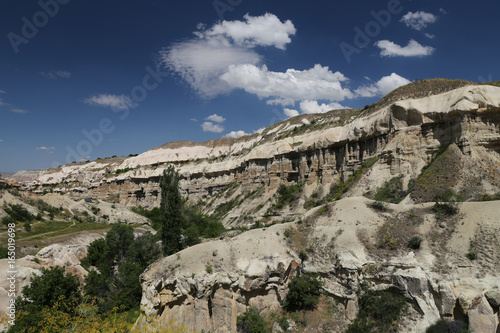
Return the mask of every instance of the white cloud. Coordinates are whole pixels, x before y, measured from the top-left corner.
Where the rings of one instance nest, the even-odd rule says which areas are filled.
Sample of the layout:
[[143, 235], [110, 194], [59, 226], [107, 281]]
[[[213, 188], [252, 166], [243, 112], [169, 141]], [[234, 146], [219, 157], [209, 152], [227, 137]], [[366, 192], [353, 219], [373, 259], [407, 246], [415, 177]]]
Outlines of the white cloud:
[[239, 88], [256, 95], [260, 98], [271, 98], [267, 104], [272, 104], [291, 105], [300, 100], [311, 99], [323, 99], [331, 101], [340, 101], [353, 96], [350, 90], [342, 87], [341, 82], [349, 80], [343, 74], [338, 71], [334, 73], [326, 66], [324, 67], [318, 64], [310, 69], [301, 71], [293, 69], [289, 69], [285, 72], [277, 72], [269, 71], [266, 65], [259, 67], [249, 64], [242, 65], [231, 65], [227, 73], [222, 75], [221, 79], [229, 84], [232, 88]]
[[435, 35], [433, 34], [428, 33], [424, 33], [424, 37], [425, 36], [430, 39], [434, 39], [435, 37]]
[[85, 103], [91, 105], [105, 107], [113, 108], [121, 110], [126, 110], [138, 106], [127, 96], [123, 95], [102, 94], [98, 95], [92, 96], [84, 100]]
[[261, 133], [267, 128], [264, 127], [260, 128], [254, 131], [254, 135], [256, 133], [262, 134]]
[[12, 107], [11, 112], [19, 114], [25, 114], [29, 111], [22, 109], [17, 108], [13, 108]]
[[215, 25], [209, 30], [200, 31], [195, 33], [199, 38], [208, 40], [215, 39], [228, 41], [239, 47], [252, 48], [258, 46], [272, 46], [284, 50], [287, 44], [291, 42], [290, 36], [296, 34], [296, 29], [290, 19], [282, 23], [278, 17], [267, 12], [265, 15], [253, 17], [248, 14], [244, 16], [245, 21], [224, 21]]
[[71, 72], [66, 71], [62, 70], [58, 70], [60, 71], [41, 72], [40, 73], [41, 76], [46, 78], [55, 80], [60, 78], [67, 79], [71, 78]]
[[247, 133], [242, 130], [237, 130], [239, 131], [232, 131], [225, 135], [224, 134], [224, 138], [239, 138], [243, 136], [249, 135], [251, 134]]
[[222, 123], [226, 120], [225, 118], [216, 114], [214, 114], [205, 118], [205, 120], [212, 121], [210, 122]]
[[53, 153], [56, 148], [54, 147], [48, 147], [43, 146], [39, 147], [36, 147], [36, 150], [39, 151], [45, 151], [51, 154]]
[[407, 57], [422, 56], [427, 56], [432, 54], [435, 50], [433, 47], [420, 45], [419, 43], [412, 39], [409, 42], [407, 46], [403, 47], [388, 40], [381, 40], [376, 42], [375, 46], [379, 47], [382, 50], [380, 54], [382, 56], [386, 56], [390, 57], [397, 56]]
[[205, 132], [220, 133], [224, 131], [224, 127], [218, 124], [215, 124], [211, 122], [204, 122], [201, 126], [203, 131]]
[[[202, 98], [212, 98], [220, 94], [229, 93], [233, 88], [219, 78], [222, 74], [226, 73], [230, 65], [249, 64], [259, 64], [263, 58], [251, 48], [258, 46], [273, 46], [284, 50], [286, 43], [291, 42], [290, 35], [295, 34], [295, 28], [289, 20], [283, 23], [274, 15], [266, 14], [258, 17], [245, 16], [245, 21], [224, 21], [207, 30], [200, 30], [193, 33], [198, 37], [182, 42], [176, 43], [169, 47], [162, 50], [159, 54], [159, 63], [177, 74], [190, 85], [193, 90]], [[199, 25], [199, 29], [204, 26]]]
[[6, 94], [6, 92], [2, 90], [0, 90], [0, 94]]
[[447, 14], [446, 10], [442, 8], [439, 8], [439, 11], [444, 14]]
[[198, 122], [198, 119], [195, 118], [191, 118], [190, 121], [197, 122]]
[[289, 118], [297, 116], [300, 114], [297, 110], [293, 109], [285, 108], [283, 110], [285, 115]]
[[413, 13], [414, 12], [409, 12], [402, 17], [400, 21], [404, 23], [408, 27], [412, 28], [412, 29], [420, 31], [426, 28], [428, 24], [432, 24], [432, 23], [436, 22], [438, 17], [433, 14], [421, 11], [420, 11]]
[[3, 143], [5, 141], [2, 139], [0, 139], [0, 143]]
[[347, 107], [341, 105], [341, 104], [334, 102], [335, 103], [325, 104], [321, 104], [321, 105], [316, 101], [309, 100], [305, 100], [300, 103], [300, 108], [302, 112], [302, 113], [306, 114], [317, 113], [324, 113], [332, 110], [339, 109], [346, 109]]
[[3, 101], [0, 97], [0, 106], [3, 105], [8, 105], [4, 102]]
[[354, 91], [359, 97], [366, 97], [383, 96], [395, 89], [411, 82], [409, 80], [395, 73], [390, 74], [392, 75], [382, 77], [379, 81], [370, 85], [361, 87]]

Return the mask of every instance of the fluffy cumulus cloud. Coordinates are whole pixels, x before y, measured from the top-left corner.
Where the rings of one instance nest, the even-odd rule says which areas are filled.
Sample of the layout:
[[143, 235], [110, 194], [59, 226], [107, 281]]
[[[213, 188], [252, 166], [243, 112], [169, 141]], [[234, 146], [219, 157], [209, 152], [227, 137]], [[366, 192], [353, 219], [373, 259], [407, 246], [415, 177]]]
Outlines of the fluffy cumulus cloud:
[[196, 37], [182, 42], [176, 43], [162, 50], [159, 54], [159, 63], [177, 74], [194, 89], [197, 94], [203, 98], [212, 98], [218, 95], [230, 92], [234, 88], [218, 78], [225, 73], [230, 65], [249, 64], [257, 65], [263, 59], [253, 48], [257, 46], [272, 46], [283, 50], [291, 40], [290, 36], [294, 34], [296, 30], [291, 21], [281, 22], [275, 15], [266, 14], [256, 17], [245, 15], [245, 21], [224, 21], [215, 25], [209, 29], [204, 29], [204, 25], [199, 25], [199, 30], [194, 33]]
[[388, 40], [381, 40], [376, 42], [375, 45], [381, 49], [381, 56], [393, 57], [397, 56], [408, 57], [418, 57], [431, 55], [435, 50], [433, 47], [427, 46], [423, 46], [413, 39], [409, 41], [407, 46], [403, 47]]
[[58, 70], [60, 71], [41, 72], [40, 73], [41, 76], [46, 78], [54, 80], [62, 78], [63, 79], [67, 79], [71, 78], [71, 72], [66, 71], [62, 70]]
[[336, 102], [331, 103], [327, 104], [319, 104], [317, 101], [305, 100], [300, 103], [300, 108], [302, 112], [302, 113], [306, 114], [317, 113], [324, 113], [332, 110], [339, 109], [343, 109], [348, 108]]
[[422, 11], [418, 11], [414, 13], [413, 12], [409, 12], [402, 17], [400, 21], [404, 23], [408, 27], [412, 28], [412, 29], [420, 31], [426, 28], [428, 25], [436, 22], [438, 18], [436, 15]]
[[366, 97], [383, 96], [387, 94], [393, 90], [399, 87], [410, 83], [409, 80], [395, 73], [390, 74], [392, 75], [382, 77], [381, 79], [376, 82], [369, 85], [362, 86], [355, 91], [356, 95], [362, 97]]
[[208, 122], [204, 122], [201, 126], [203, 131], [205, 132], [220, 133], [224, 131], [224, 127], [223, 126], [219, 124], [215, 124], [207, 121]]
[[126, 110], [137, 106], [130, 97], [124, 95], [98, 94], [100, 95], [95, 95], [85, 99], [84, 102], [89, 105], [113, 108], [113, 109]]
[[269, 98], [268, 104], [293, 105], [296, 101], [305, 100], [323, 99], [331, 101], [340, 101], [353, 96], [351, 91], [343, 87], [341, 83], [348, 80], [341, 72], [332, 72], [327, 66], [315, 65], [312, 69], [304, 70], [289, 69], [285, 72], [274, 72], [269, 70], [266, 65], [259, 67], [249, 64], [243, 65], [231, 65], [226, 73], [221, 76], [222, 80], [232, 87], [242, 89], [249, 93], [257, 95], [260, 99]]
[[297, 116], [300, 114], [299, 111], [298, 111], [294, 109], [284, 108], [283, 110], [285, 115], [289, 118]]
[[224, 21], [213, 26], [211, 29], [199, 31], [195, 33], [200, 39], [205, 39], [210, 40], [214, 39], [228, 41], [237, 46], [247, 48], [252, 48], [258, 46], [272, 46], [284, 50], [287, 44], [291, 42], [290, 36], [296, 34], [296, 29], [290, 20], [282, 22], [274, 14], [266, 13], [264, 16], [253, 17], [248, 14], [244, 16], [245, 21]]
[[205, 120], [212, 121], [210, 122], [222, 123], [226, 120], [225, 118], [216, 114], [214, 114], [205, 118]]
[[226, 138], [239, 138], [243, 136], [250, 135], [250, 134], [243, 131], [244, 130], [239, 130], [237, 131], [232, 131], [225, 135], [223, 136]]

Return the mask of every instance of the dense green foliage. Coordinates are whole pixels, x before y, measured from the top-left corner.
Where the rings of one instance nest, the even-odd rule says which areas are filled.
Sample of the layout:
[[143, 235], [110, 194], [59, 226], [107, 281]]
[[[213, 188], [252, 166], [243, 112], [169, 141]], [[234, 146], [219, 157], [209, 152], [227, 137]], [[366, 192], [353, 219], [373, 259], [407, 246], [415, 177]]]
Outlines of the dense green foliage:
[[440, 319], [434, 324], [427, 328], [426, 333], [469, 333], [472, 332], [468, 329], [466, 324], [460, 321], [447, 321], [444, 319]]
[[42, 268], [42, 274], [39, 276], [33, 276], [30, 280], [30, 284], [24, 287], [22, 291], [24, 299], [19, 297], [16, 302], [17, 308], [15, 326], [11, 326], [8, 333], [23, 332], [30, 328], [37, 327], [39, 323], [44, 319], [43, 311], [56, 306], [60, 307], [63, 312], [70, 314], [74, 314], [76, 309], [69, 304], [77, 303], [81, 301], [81, 297], [79, 289], [80, 284], [76, 276], [65, 273], [64, 267], [52, 267], [49, 269]]
[[182, 249], [182, 211], [183, 201], [180, 193], [178, 184], [179, 180], [179, 176], [173, 166], [169, 166], [160, 179], [161, 195], [161, 202], [160, 206], [161, 216], [161, 223], [160, 236], [162, 243], [163, 254], [167, 256], [176, 253]]
[[423, 241], [422, 237], [418, 236], [412, 236], [409, 241], [408, 243], [408, 247], [411, 249], [415, 250], [420, 249], [422, 241]]
[[87, 259], [83, 262], [87, 266], [96, 266], [99, 271], [91, 270], [85, 280], [84, 295], [99, 299], [99, 313], [105, 313], [116, 307], [124, 309], [129, 309], [139, 305], [142, 291], [139, 280], [139, 276], [145, 269], [150, 264], [160, 256], [160, 250], [153, 235], [148, 232], [134, 239], [133, 231], [130, 226], [116, 223], [103, 239], [98, 239], [91, 243], [88, 249]]
[[319, 298], [321, 291], [322, 283], [316, 276], [308, 274], [304, 274], [293, 277], [289, 286], [289, 290], [283, 303], [283, 307], [288, 311], [307, 310], [313, 310], [319, 302]]
[[[133, 211], [150, 219], [153, 228], [159, 231], [162, 241], [164, 236], [166, 249], [165, 255], [170, 255], [184, 248], [200, 243], [202, 238], [216, 238], [226, 230], [222, 224], [217, 220], [218, 214], [212, 216], [208, 216], [202, 213], [195, 207], [187, 205], [180, 195], [178, 188], [178, 175], [172, 167], [166, 171], [162, 177], [163, 181], [160, 183], [162, 187], [162, 203], [160, 208], [155, 208], [148, 210], [142, 207], [133, 208]], [[220, 209], [216, 209], [220, 213]], [[165, 211], [170, 209], [170, 212]]]
[[3, 247], [0, 247], [0, 259], [3, 259], [8, 257], [8, 252], [9, 252], [7, 248]]
[[367, 291], [366, 294], [359, 298], [359, 311], [358, 315], [351, 325], [347, 329], [346, 333], [376, 333], [397, 332], [398, 321], [406, 305], [403, 296], [394, 294], [388, 291], [379, 292], [371, 291]]
[[245, 313], [237, 317], [237, 328], [238, 332], [243, 333], [265, 333], [269, 332], [267, 325], [264, 319], [255, 308], [249, 307]]

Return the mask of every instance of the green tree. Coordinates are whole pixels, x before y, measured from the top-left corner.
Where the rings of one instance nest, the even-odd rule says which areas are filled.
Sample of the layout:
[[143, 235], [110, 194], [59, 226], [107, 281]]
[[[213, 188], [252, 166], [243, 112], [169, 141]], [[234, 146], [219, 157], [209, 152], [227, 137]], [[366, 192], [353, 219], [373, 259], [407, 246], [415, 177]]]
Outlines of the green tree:
[[245, 313], [237, 317], [237, 326], [238, 332], [245, 333], [264, 333], [269, 332], [266, 323], [264, 319], [255, 308], [251, 307], [246, 310]]
[[138, 237], [132, 244], [127, 253], [127, 261], [132, 261], [138, 263], [143, 270], [147, 268], [150, 264], [159, 258], [161, 252], [154, 235], [150, 232], [146, 232]]
[[109, 250], [109, 253], [113, 260], [119, 263], [119, 264], [123, 264], [128, 250], [134, 241], [134, 236], [132, 227], [128, 225], [122, 224], [115, 224], [112, 228], [106, 235], [106, 244]]
[[161, 201], [160, 208], [162, 215], [160, 235], [162, 242], [162, 248], [164, 255], [168, 256], [181, 250], [182, 248], [181, 240], [182, 216], [182, 211], [183, 201], [180, 193], [178, 184], [179, 180], [179, 176], [173, 166], [169, 166], [160, 179], [161, 195]]
[[315, 276], [308, 274], [303, 274], [293, 277], [290, 283], [289, 291], [283, 303], [283, 307], [288, 311], [307, 310], [312, 310], [315, 308], [319, 301], [320, 292], [322, 287], [322, 282]]
[[62, 299], [66, 302], [72, 301], [76, 299], [80, 299], [80, 294], [79, 290], [80, 284], [76, 276], [69, 274], [65, 274], [65, 268], [60, 266], [56, 266], [48, 269], [42, 268], [42, 274], [39, 276], [35, 276], [30, 279], [30, 284], [22, 289], [23, 296], [27, 299], [24, 304], [28, 303], [34, 306], [42, 308], [45, 307], [52, 307], [54, 304]]

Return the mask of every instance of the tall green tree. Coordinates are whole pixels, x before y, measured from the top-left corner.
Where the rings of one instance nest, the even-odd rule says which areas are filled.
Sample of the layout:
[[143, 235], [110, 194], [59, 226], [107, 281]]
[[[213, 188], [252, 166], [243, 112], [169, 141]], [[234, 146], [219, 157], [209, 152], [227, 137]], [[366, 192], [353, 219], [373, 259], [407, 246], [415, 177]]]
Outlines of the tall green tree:
[[160, 233], [162, 242], [162, 249], [165, 256], [170, 255], [182, 250], [181, 236], [182, 232], [182, 213], [183, 201], [179, 189], [179, 176], [173, 166], [169, 166], [160, 179], [161, 195], [161, 200], [160, 209], [162, 214], [161, 227]]

